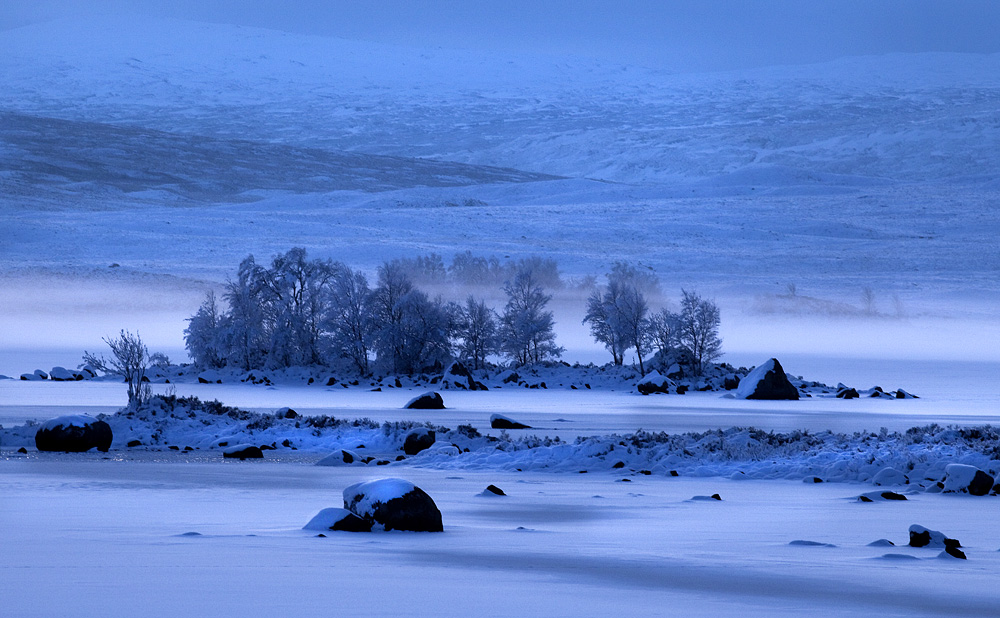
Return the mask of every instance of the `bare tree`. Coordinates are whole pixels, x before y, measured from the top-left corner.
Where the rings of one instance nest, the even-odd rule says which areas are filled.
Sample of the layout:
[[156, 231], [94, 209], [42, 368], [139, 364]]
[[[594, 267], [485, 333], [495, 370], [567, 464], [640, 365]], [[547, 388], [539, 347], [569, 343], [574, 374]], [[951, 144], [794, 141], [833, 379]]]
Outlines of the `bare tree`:
[[500, 322], [501, 349], [517, 366], [521, 366], [561, 356], [564, 349], [555, 343], [554, 322], [553, 313], [545, 309], [552, 296], [543, 293], [543, 288], [537, 282], [532, 271], [526, 270], [520, 272], [509, 282], [503, 288], [508, 298]]
[[705, 365], [721, 356], [721, 340], [718, 335], [718, 331], [720, 323], [720, 313], [717, 305], [712, 301], [701, 298], [697, 293], [682, 290], [682, 305], [679, 324], [679, 342], [692, 354], [692, 370], [695, 375], [702, 375]]
[[139, 335], [122, 330], [119, 337], [113, 339], [106, 337], [102, 339], [111, 349], [112, 356], [108, 358], [85, 351], [83, 358], [83, 364], [88, 364], [105, 373], [123, 377], [128, 386], [128, 403], [130, 407], [136, 407], [144, 403], [149, 399], [150, 393], [148, 383], [144, 381], [149, 358], [148, 350]]
[[456, 322], [455, 336], [461, 341], [458, 350], [462, 360], [469, 363], [473, 369], [478, 370], [485, 366], [487, 356], [498, 352], [498, 327], [496, 314], [484, 301], [478, 300], [470, 294], [467, 298], [464, 306], [459, 306], [455, 312]]

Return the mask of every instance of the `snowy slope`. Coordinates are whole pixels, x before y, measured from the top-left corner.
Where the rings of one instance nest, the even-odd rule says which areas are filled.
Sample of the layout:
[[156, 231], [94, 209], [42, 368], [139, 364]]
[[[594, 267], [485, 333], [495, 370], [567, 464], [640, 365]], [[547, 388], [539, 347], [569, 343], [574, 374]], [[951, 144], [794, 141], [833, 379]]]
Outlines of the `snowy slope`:
[[678, 75], [573, 58], [502, 55], [440, 49], [420, 49], [288, 34], [258, 29], [174, 21], [103, 21], [65, 21], [26, 27], [0, 34], [0, 108], [65, 118], [110, 121], [204, 135], [250, 138], [379, 154], [427, 157], [565, 175], [633, 182], [667, 182], [724, 177], [726, 183], [786, 184], [803, 175], [833, 174], [918, 181], [947, 179], [983, 182], [994, 179], [1000, 129], [995, 112], [1000, 84], [1000, 57], [951, 54], [902, 55], [845, 59], [827, 64], [702, 75]]

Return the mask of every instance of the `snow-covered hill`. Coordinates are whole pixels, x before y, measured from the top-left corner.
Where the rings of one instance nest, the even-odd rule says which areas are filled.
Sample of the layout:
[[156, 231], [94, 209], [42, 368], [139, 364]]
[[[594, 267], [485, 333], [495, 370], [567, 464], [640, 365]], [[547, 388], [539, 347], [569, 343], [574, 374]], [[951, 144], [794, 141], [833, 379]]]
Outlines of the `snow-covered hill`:
[[575, 58], [505, 55], [442, 49], [424, 49], [306, 36], [242, 27], [174, 21], [102, 20], [53, 22], [0, 33], [0, 108], [67, 119], [111, 122], [184, 133], [410, 157], [422, 157], [613, 181], [667, 183], [718, 178], [723, 184], [794, 185], [806, 174], [813, 183], [829, 184], [831, 174], [843, 175], [832, 184], [869, 184], [856, 178], [984, 183], [994, 181], [1000, 138], [1000, 57], [953, 54], [901, 55], [844, 59], [826, 64], [701, 75], [678, 75]]

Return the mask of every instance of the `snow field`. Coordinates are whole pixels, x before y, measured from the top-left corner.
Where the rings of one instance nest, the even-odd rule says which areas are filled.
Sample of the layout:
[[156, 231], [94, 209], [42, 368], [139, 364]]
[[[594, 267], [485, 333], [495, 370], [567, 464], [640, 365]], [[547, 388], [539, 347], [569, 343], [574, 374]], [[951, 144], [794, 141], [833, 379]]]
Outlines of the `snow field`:
[[[443, 513], [446, 533], [327, 534], [326, 539], [299, 529], [322, 508], [341, 506], [341, 491], [350, 484], [371, 478], [372, 471], [254, 462], [218, 464], [8, 461], [0, 485], [6, 504], [0, 515], [6, 551], [0, 566], [0, 588], [11, 615], [44, 616], [70, 609], [75, 616], [94, 616], [141, 610], [147, 617], [192, 612], [227, 616], [290, 611], [301, 617], [364, 610], [373, 615], [616, 615], [802, 615], [844, 616], [876, 612], [886, 616], [992, 615], [996, 599], [992, 579], [1000, 563], [1000, 534], [990, 524], [993, 500], [924, 494], [899, 503], [858, 503], [852, 486], [711, 479], [638, 478], [627, 484], [610, 478], [501, 472], [407, 470], [405, 477], [429, 493]], [[969, 561], [936, 559], [938, 551], [905, 547], [908, 527], [915, 522], [962, 540]], [[476, 495], [492, 482], [509, 495], [491, 500]], [[720, 493], [723, 501], [690, 501], [693, 495]], [[896, 541], [896, 548], [866, 546], [880, 537]], [[835, 544], [833, 548], [789, 545], [796, 540]], [[904, 562], [882, 558], [891, 552], [919, 558]]]

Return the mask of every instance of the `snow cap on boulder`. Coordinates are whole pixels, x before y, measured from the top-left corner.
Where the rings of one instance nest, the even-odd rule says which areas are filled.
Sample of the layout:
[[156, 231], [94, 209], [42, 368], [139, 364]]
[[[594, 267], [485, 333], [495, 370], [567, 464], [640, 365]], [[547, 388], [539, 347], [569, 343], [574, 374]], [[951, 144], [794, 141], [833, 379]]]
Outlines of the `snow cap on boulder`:
[[653, 370], [637, 382], [636, 386], [639, 393], [646, 395], [657, 393], [668, 393], [670, 388], [674, 384], [671, 380], [661, 374], [657, 371]]
[[404, 409], [445, 409], [443, 399], [440, 394], [434, 391], [429, 391], [415, 397], [405, 404]]
[[491, 428], [496, 429], [530, 429], [531, 427], [525, 424], [516, 421], [508, 417], [498, 414], [491, 414], [490, 418]]
[[974, 466], [962, 464], [950, 464], [945, 467], [945, 475], [943, 493], [966, 493], [976, 496], [983, 496], [988, 494], [994, 486], [994, 478], [990, 475]]
[[902, 472], [890, 467], [886, 467], [879, 471], [872, 479], [873, 486], [899, 486], [909, 484], [909, 478]]
[[343, 491], [344, 508], [361, 518], [372, 523], [372, 530], [393, 530], [443, 532], [441, 514], [429, 495], [408, 481], [397, 478], [384, 478], [351, 485]]
[[110, 448], [113, 438], [112, 430], [108, 424], [91, 416], [81, 414], [57, 417], [46, 421], [37, 431], [35, 435], [36, 448], [40, 451], [85, 452], [93, 448], [106, 453]]
[[798, 390], [791, 384], [778, 360], [773, 358], [756, 368], [741, 380], [736, 390], [737, 397], [744, 399], [767, 400], [799, 400]]
[[419, 427], [411, 430], [405, 435], [403, 447], [402, 448], [404, 453], [411, 456], [429, 448], [436, 442], [436, 432], [425, 427]]
[[459, 361], [454, 361], [446, 367], [443, 373], [441, 383], [441, 388], [446, 389], [468, 390], [472, 391], [479, 390], [479, 384], [473, 377], [470, 371]]

